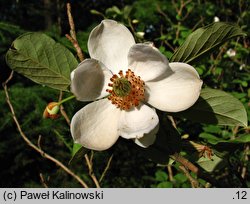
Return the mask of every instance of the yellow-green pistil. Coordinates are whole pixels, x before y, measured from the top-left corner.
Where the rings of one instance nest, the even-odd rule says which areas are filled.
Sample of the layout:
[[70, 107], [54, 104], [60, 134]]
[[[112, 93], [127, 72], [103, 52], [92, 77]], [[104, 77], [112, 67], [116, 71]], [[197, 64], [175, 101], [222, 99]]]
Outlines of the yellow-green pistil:
[[130, 93], [131, 89], [131, 85], [129, 81], [127, 80], [129, 79], [123, 78], [118, 78], [114, 81], [113, 86], [113, 90], [116, 95], [120, 97], [124, 97], [128, 95]]

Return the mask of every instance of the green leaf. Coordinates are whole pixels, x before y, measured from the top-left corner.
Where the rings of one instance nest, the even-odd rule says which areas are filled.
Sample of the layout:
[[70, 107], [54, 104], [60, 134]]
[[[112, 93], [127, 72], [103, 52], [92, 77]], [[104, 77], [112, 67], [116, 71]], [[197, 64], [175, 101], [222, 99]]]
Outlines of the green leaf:
[[213, 125], [208, 125], [204, 127], [203, 126], [203, 130], [206, 132], [211, 133], [220, 133], [222, 131], [221, 128], [221, 127]]
[[15, 40], [6, 55], [6, 60], [8, 65], [15, 71], [25, 76], [35, 82], [44, 85], [48, 86], [55, 89], [63, 90], [67, 90], [70, 84], [70, 72], [75, 69], [78, 63], [76, 59], [70, 51], [60, 44], [55, 42], [53, 39], [46, 35], [41, 33], [26, 33]]
[[220, 46], [227, 41], [235, 37], [242, 36], [246, 36], [246, 34], [237, 26], [232, 24], [220, 22], [216, 22], [204, 27], [200, 28], [190, 34], [183, 44], [176, 50], [170, 61], [175, 62], [183, 62], [190, 63], [199, 59], [216, 48]]
[[216, 169], [220, 169], [224, 167], [226, 163], [224, 160], [219, 157], [215, 155], [214, 155], [210, 158], [212, 159], [201, 157], [197, 162], [197, 164], [202, 167], [202, 168], [208, 172], [212, 172]]
[[168, 179], [168, 174], [167, 176], [166, 172], [159, 170], [155, 173], [155, 179], [158, 181], [167, 181]]
[[175, 175], [174, 178], [176, 180], [181, 183], [182, 183], [186, 182], [188, 178], [183, 174], [181, 173], [179, 173]]
[[88, 149], [84, 148], [81, 144], [75, 143], [74, 142], [72, 149], [71, 155], [71, 159], [70, 159], [69, 163], [71, 163], [75, 160], [77, 159], [81, 159], [84, 155], [85, 154], [89, 151]]
[[80, 151], [82, 147], [82, 145], [77, 143], [75, 143], [73, 144], [72, 153], [72, 157], [74, 157], [76, 153]]
[[211, 134], [207, 133], [203, 132], [205, 133], [202, 133], [198, 136], [201, 138], [206, 139], [208, 143], [215, 145], [219, 143], [221, 140], [221, 138], [219, 138]]
[[173, 114], [176, 116], [180, 116], [191, 120], [197, 122], [210, 124], [225, 125], [234, 126], [232, 125], [247, 126], [247, 114], [245, 109], [242, 103], [237, 99], [231, 95], [223, 91], [207, 88], [202, 89], [200, 97], [196, 103], [190, 108], [185, 111], [179, 113]]
[[92, 9], [91, 11], [90, 9], [90, 13], [96, 15], [104, 16], [102, 13], [96, 10]]
[[229, 140], [230, 143], [249, 143], [250, 141], [250, 134], [248, 133], [241, 135], [238, 137], [232, 140]]
[[235, 144], [246, 143], [250, 142], [250, 134], [246, 134], [248, 133], [239, 136], [239, 137], [236, 138], [231, 140], [225, 140], [217, 137], [211, 134], [207, 133], [202, 133], [198, 136], [201, 138], [206, 139], [208, 143], [215, 145], [219, 143], [233, 143]]
[[166, 182], [162, 182], [157, 185], [157, 188], [172, 188], [173, 186], [173, 184], [171, 182], [165, 181]]

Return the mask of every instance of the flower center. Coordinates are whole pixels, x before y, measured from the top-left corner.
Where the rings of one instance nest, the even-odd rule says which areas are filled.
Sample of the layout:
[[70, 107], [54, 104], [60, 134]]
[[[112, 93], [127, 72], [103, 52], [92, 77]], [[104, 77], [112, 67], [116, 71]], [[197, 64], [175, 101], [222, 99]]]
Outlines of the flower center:
[[113, 104], [122, 110], [129, 110], [131, 107], [139, 105], [140, 101], [144, 100], [144, 89], [145, 83], [140, 78], [140, 76], [136, 76], [130, 69], [127, 70], [125, 76], [121, 70], [118, 74], [119, 75], [113, 75], [110, 79], [112, 83], [107, 84], [113, 89], [111, 90], [107, 89], [106, 91], [110, 93], [109, 97], [108, 98], [112, 103]]
[[113, 90], [116, 95], [120, 97], [124, 97], [126, 96], [130, 93], [131, 89], [131, 83], [127, 80], [129, 79], [123, 78], [117, 78], [113, 83]]

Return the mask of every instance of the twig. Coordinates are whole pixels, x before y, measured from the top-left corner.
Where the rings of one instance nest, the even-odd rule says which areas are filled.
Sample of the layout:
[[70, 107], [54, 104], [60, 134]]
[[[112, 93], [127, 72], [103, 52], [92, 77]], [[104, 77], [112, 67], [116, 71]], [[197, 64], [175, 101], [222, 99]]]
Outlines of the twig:
[[[100, 186], [96, 177], [93, 171], [92, 161], [93, 159], [93, 152], [91, 152], [91, 157], [89, 160], [88, 154], [85, 154], [84, 157], [89, 170], [89, 174], [95, 184], [97, 188], [100, 188]], [[60, 106], [60, 110], [63, 117], [64, 117], [66, 121], [70, 128], [70, 120], [67, 114], [64, 110], [61, 104]], [[63, 92], [61, 91], [60, 90], [59, 101], [63, 99], [62, 98]]]
[[93, 149], [92, 151], [91, 149], [90, 162], [93, 163], [94, 153]]
[[88, 156], [86, 153], [84, 156], [89, 170], [89, 174], [95, 184], [97, 188], [100, 188], [100, 185], [93, 171], [93, 168], [92, 161], [90, 161]]
[[6, 81], [2, 83], [3, 88], [5, 88], [5, 85], [7, 89], [7, 83], [9, 83], [9, 82], [13, 77], [14, 71], [11, 71], [10, 75], [9, 76], [6, 80]]
[[111, 162], [113, 158], [113, 153], [109, 158], [109, 159], [105, 168], [99, 180], [99, 182], [101, 182], [106, 174], [106, 173], [110, 166]]
[[32, 143], [25, 134], [22, 130], [19, 122], [16, 116], [12, 103], [11, 103], [8, 91], [7, 83], [10, 81], [13, 75], [13, 71], [12, 71], [8, 79], [2, 84], [3, 86], [6, 97], [6, 101], [9, 107], [12, 114], [12, 117], [21, 136], [24, 141], [31, 147], [36, 151], [42, 155], [43, 157], [48, 159], [53, 162], [60, 167], [67, 173], [70, 175], [80, 183], [83, 187], [88, 188], [88, 185], [78, 176], [62, 163], [53, 157], [46, 153], [41, 149], [37, 146]]
[[48, 185], [46, 183], [42, 173], [40, 173], [39, 176], [41, 180], [42, 185], [46, 188], [48, 188]]
[[179, 39], [181, 25], [181, 21], [182, 22], [188, 17], [191, 12], [192, 9], [188, 11], [184, 17], [182, 17], [183, 11], [183, 10], [186, 6], [188, 4], [192, 1], [190, 0], [185, 1], [181, 0], [180, 5], [180, 6], [178, 9], [177, 3], [173, 0], [172, 1], [172, 2], [174, 6], [179, 17], [178, 23], [177, 26], [176, 35], [175, 39]]
[[[67, 114], [64, 109], [63, 105], [61, 103], [60, 107], [60, 111], [65, 120], [70, 127], [70, 120]], [[59, 103], [62, 99], [63, 93], [64, 92], [60, 91], [59, 100], [58, 99]]]
[[[67, 12], [70, 28], [70, 35], [66, 34], [66, 36], [71, 42], [75, 48], [79, 59], [82, 61], [84, 60], [84, 56], [80, 47], [77, 40], [76, 35], [74, 21], [71, 12], [71, 7], [70, 3], [67, 3]], [[87, 154], [84, 155], [89, 171], [89, 174], [95, 184], [97, 188], [100, 188], [100, 186], [96, 177], [93, 170], [92, 161], [93, 157], [92, 156], [90, 160]], [[63, 108], [60, 109], [63, 116], [67, 122], [70, 127], [70, 120], [67, 115], [65, 111], [64, 111]]]
[[169, 179], [172, 183], [174, 180], [172, 168], [173, 167], [169, 164], [170, 165], [167, 165], [168, 174], [169, 178]]
[[187, 168], [196, 174], [198, 174], [199, 169], [197, 168], [199, 167], [197, 167], [189, 161], [180, 155], [181, 154], [176, 153], [173, 155], [171, 155], [171, 158], [180, 163]]
[[128, 18], [128, 22], [129, 26], [130, 27], [133, 34], [135, 34], [135, 30], [133, 26], [130, 18]]
[[172, 22], [166, 13], [164, 13], [158, 3], [156, 6], [156, 8], [157, 12], [163, 16], [168, 23], [172, 24]]
[[198, 180], [197, 180], [191, 176], [188, 170], [182, 165], [181, 166], [180, 164], [179, 169], [182, 170], [185, 175], [189, 180], [191, 184], [192, 188], [198, 188], [199, 187], [199, 183]]
[[[172, 51], [173, 53], [175, 50], [175, 48], [166, 40], [165, 40], [161, 43], [165, 43]], [[163, 25], [161, 25], [160, 32], [161, 36], [163, 36], [164, 35], [163, 30]]]
[[232, 128], [232, 133], [234, 134], [232, 134], [230, 139], [232, 140], [235, 139], [239, 130], [239, 126], [236, 126]]
[[192, 31], [192, 33], [195, 29], [196, 31], [196, 29], [199, 25], [203, 23], [204, 19], [203, 16], [200, 16], [200, 20], [193, 26]]
[[[88, 154], [85, 154], [84, 156], [87, 166], [89, 170], [89, 174], [95, 184], [97, 188], [101, 188], [100, 187], [99, 183], [94, 173], [92, 164], [93, 156], [93, 152], [91, 152], [91, 157], [89, 160]], [[70, 120], [67, 114], [64, 110], [61, 104], [60, 106], [60, 110], [62, 115], [65, 119], [67, 123], [69, 126], [70, 128]], [[63, 92], [61, 91], [60, 90], [59, 101], [63, 99], [62, 98]]]
[[204, 179], [214, 185], [220, 187], [220, 184], [213, 178], [208, 174], [210, 173], [205, 172], [196, 166], [185, 158], [180, 155], [181, 154], [176, 153], [172, 155], [169, 156], [173, 159], [181, 164], [187, 169], [188, 169], [194, 173], [199, 177]]
[[[39, 149], [43, 149], [41, 147], [41, 137], [43, 136], [39, 135], [37, 145]], [[43, 156], [43, 155], [42, 154], [42, 156]]]
[[170, 121], [172, 125], [176, 130], [177, 128], [177, 126], [173, 117], [174, 116], [168, 115], [167, 116], [167, 117]]
[[[221, 59], [223, 54], [224, 54], [225, 50], [227, 49], [228, 43], [225, 43], [221, 48], [218, 54], [215, 59], [211, 59], [215, 62], [217, 63], [215, 63], [211, 64], [211, 65], [208, 70], [212, 72], [214, 74], [216, 67], [218, 64], [217, 62]], [[220, 74], [218, 79], [217, 77], [217, 81], [218, 80], [222, 77], [221, 76]], [[213, 57], [213, 55], [210, 56]]]
[[66, 34], [66, 36], [71, 42], [75, 48], [77, 53], [78, 59], [79, 57], [80, 61], [83, 61], [84, 60], [84, 56], [82, 51], [80, 47], [76, 37], [75, 26], [73, 18], [71, 12], [71, 7], [70, 3], [67, 3], [67, 12], [70, 28], [70, 35]]
[[70, 34], [75, 41], [76, 39], [75, 26], [73, 18], [71, 12], [71, 4], [69, 3], [67, 3], [67, 14], [69, 22], [70, 28]]
[[248, 156], [249, 152], [248, 154], [250, 147], [249, 149], [249, 144], [246, 144], [244, 151], [244, 156], [243, 160], [244, 158], [244, 163], [242, 168], [241, 175], [242, 178], [245, 179], [247, 171], [247, 163], [249, 159]]

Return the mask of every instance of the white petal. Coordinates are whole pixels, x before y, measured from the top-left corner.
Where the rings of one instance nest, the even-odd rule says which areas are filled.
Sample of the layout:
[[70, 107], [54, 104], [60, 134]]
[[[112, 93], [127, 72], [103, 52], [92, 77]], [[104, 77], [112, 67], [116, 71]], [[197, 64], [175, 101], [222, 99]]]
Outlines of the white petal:
[[156, 108], [163, 111], [172, 112], [176, 112], [181, 111], [187, 109], [193, 105], [199, 97], [202, 83], [196, 70], [191, 66], [187, 64], [183, 63], [169, 63], [170, 66], [173, 72], [169, 72], [168, 76], [161, 80], [146, 83], [146, 91], [148, 95], [147, 98], [147, 102]]
[[146, 148], [154, 143], [156, 138], [156, 135], [159, 129], [159, 125], [157, 125], [154, 129], [149, 132], [151, 133], [146, 134], [141, 138], [137, 139], [136, 137], [135, 142], [135, 143], [140, 146], [144, 148]]
[[128, 29], [124, 25], [120, 24], [115, 21], [111, 20], [103, 20], [98, 26], [94, 28], [90, 34], [88, 42], [88, 47], [89, 53], [91, 57], [100, 61], [104, 63], [106, 67], [110, 69], [113, 73], [117, 73], [120, 70], [127, 70], [128, 63], [127, 58], [128, 52], [131, 46], [135, 44], [134, 38]]
[[101, 99], [101, 100], [91, 103], [87, 105], [76, 113], [73, 117], [71, 123], [71, 133], [74, 140], [78, 143], [89, 149], [97, 150], [102, 151], [100, 150], [105, 150], [111, 147], [117, 140], [119, 136], [117, 129], [118, 129], [118, 123], [121, 111], [114, 106], [108, 99]]
[[167, 59], [164, 55], [160, 53], [160, 51], [156, 48], [149, 44], [137, 44], [133, 46], [132, 46], [129, 52], [128, 57], [129, 68], [136, 73], [135, 74], [135, 75], [140, 76], [144, 82], [148, 81], [153, 80], [161, 76], [169, 69], [170, 69], [168, 60]]
[[90, 101], [98, 99], [108, 95], [107, 91], [106, 93], [107, 86], [109, 81], [112, 76], [111, 72], [100, 62], [96, 60], [92, 59], [86, 59], [78, 65], [78, 66], [75, 70], [71, 72], [71, 89], [72, 93], [76, 96], [78, 100], [83, 101]]
[[119, 135], [124, 138], [128, 139], [135, 138], [140, 138], [142, 137], [156, 127], [159, 121], [158, 117], [155, 110], [143, 104], [138, 107], [130, 109], [129, 111], [122, 111], [119, 123], [119, 129], [118, 127]]

